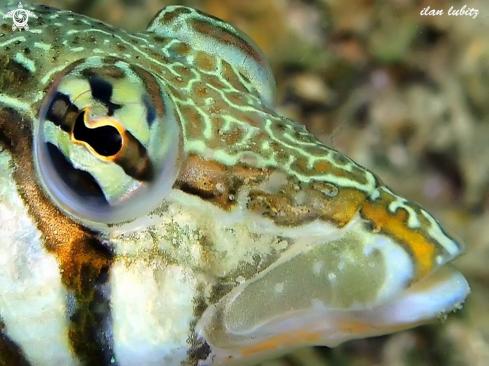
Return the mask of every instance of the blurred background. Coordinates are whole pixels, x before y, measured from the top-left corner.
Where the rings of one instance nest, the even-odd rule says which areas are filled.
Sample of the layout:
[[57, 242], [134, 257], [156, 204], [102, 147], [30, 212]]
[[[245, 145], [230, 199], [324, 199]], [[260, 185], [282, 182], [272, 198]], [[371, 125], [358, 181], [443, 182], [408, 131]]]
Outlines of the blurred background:
[[[253, 38], [270, 60], [278, 84], [278, 108], [281, 113], [303, 124], [326, 143], [343, 152], [378, 175], [396, 192], [421, 204], [436, 216], [457, 237], [467, 243], [467, 253], [455, 262], [468, 279], [473, 290], [462, 311], [450, 315], [446, 321], [389, 336], [350, 342], [334, 349], [314, 348], [300, 350], [284, 358], [267, 362], [264, 366], [303, 366], [330, 365], [335, 366], [408, 365], [489, 366], [489, 1], [409, 0], [376, 1], [372, 0], [181, 0], [37, 0], [36, 2], [86, 14], [132, 31], [144, 30], [150, 19], [164, 6], [172, 4], [192, 6], [232, 23]], [[464, 6], [479, 10], [477, 17], [447, 15], [449, 8], [460, 9]], [[438, 16], [421, 16], [420, 11], [427, 7], [445, 12]]]

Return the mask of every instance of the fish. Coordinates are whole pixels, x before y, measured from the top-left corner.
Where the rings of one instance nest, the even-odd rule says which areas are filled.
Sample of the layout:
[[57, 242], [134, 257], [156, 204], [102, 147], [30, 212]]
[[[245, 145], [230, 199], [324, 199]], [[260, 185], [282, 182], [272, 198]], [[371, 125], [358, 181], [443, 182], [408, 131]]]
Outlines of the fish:
[[73, 12], [9, 0], [0, 7], [0, 365], [251, 365], [308, 346], [336, 346], [344, 342], [404, 330], [441, 318], [461, 307], [470, 290], [467, 280], [450, 262], [464, 251], [464, 244], [450, 236], [433, 216], [417, 204], [392, 192], [375, 174], [319, 140], [302, 126], [276, 111], [276, 85], [270, 65], [254, 42], [234, 26], [197, 10], [182, 6], [167, 6], [155, 15], [144, 32], [132, 33]]

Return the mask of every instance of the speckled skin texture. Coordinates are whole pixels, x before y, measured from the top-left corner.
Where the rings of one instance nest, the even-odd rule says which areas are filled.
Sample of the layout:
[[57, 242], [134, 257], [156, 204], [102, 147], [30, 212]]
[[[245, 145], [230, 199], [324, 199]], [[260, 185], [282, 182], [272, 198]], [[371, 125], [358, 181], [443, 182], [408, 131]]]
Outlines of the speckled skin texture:
[[[15, 270], [31, 274], [26, 282], [35, 287], [35, 277], [49, 268], [53, 281], [42, 284], [53, 293], [51, 308], [70, 315], [68, 320], [54, 314], [48, 337], [60, 337], [61, 352], [46, 351], [34, 339], [26, 340], [22, 331], [23, 315], [2, 316], [6, 328], [4, 347], [11, 349], [8, 361], [18, 358], [43, 365], [53, 356], [63, 363], [115, 362], [130, 365], [145, 357], [145, 364], [225, 363], [251, 354], [254, 362], [274, 354], [278, 346], [294, 347], [303, 344], [335, 344], [343, 340], [373, 334], [355, 323], [352, 334], [342, 339], [340, 325], [332, 331], [304, 329], [302, 339], [281, 337], [289, 329], [271, 319], [278, 315], [305, 320], [289, 311], [307, 310], [310, 301], [345, 310], [360, 306], [372, 307], [394, 297], [402, 298], [403, 291], [458, 255], [461, 249], [425, 210], [389, 191], [375, 175], [322, 143], [297, 124], [274, 111], [273, 77], [260, 52], [242, 35], [218, 20], [184, 8], [168, 9], [153, 20], [146, 32], [133, 35], [87, 18], [41, 8], [31, 8], [50, 21], [32, 22], [30, 33], [3, 41], [4, 50], [0, 117], [9, 192], [4, 195], [5, 216], [9, 209], [28, 221], [22, 226], [9, 219], [14, 238], [5, 239], [4, 249], [14, 257]], [[142, 197], [137, 216], [110, 216], [105, 220], [73, 208], [73, 195], [88, 191], [53, 185], [48, 178], [56, 174], [60, 159], [53, 160], [52, 144], [79, 172], [88, 150], [95, 162], [82, 169], [94, 176], [102, 194], [96, 197], [109, 202], [109, 214], [120, 204], [127, 214], [136, 201], [119, 199], [123, 179], [134, 192], [153, 193]], [[328, 279], [320, 284], [341, 280], [352, 284], [365, 277], [372, 279], [351, 292], [332, 285], [333, 303], [327, 291], [311, 284], [300, 299], [293, 300], [294, 286], [312, 281], [295, 282], [304, 262], [312, 265], [304, 279], [326, 266]], [[109, 156], [96, 149], [94, 141], [75, 132], [82, 126], [114, 127], [122, 137], [121, 149]], [[33, 261], [27, 249], [24, 268], [21, 255], [10, 249], [16, 235], [31, 231], [38, 238], [39, 261]], [[270, 299], [287, 305], [277, 313], [260, 310], [260, 294], [275, 294]], [[161, 175], [167, 189], [151, 190], [158, 182], [146, 167], [153, 166], [158, 173], [161, 166], [175, 167]], [[160, 151], [148, 139], [158, 127], [176, 137], [162, 140]], [[457, 298], [435, 310], [431, 317], [457, 306], [464, 296], [462, 289]], [[132, 125], [134, 113], [145, 116], [149, 133]], [[254, 325], [258, 327], [251, 346], [243, 330]], [[18, 291], [13, 280], [1, 290], [5, 295]], [[75, 112], [73, 119], [58, 110], [59, 103]], [[247, 309], [250, 313], [245, 326], [236, 321]], [[10, 346], [13, 337], [22, 345], [23, 353]], [[344, 269], [343, 259], [356, 268], [353, 272]], [[8, 295], [4, 303], [11, 308], [15, 297]], [[274, 273], [282, 273], [283, 283], [273, 279]], [[127, 91], [132, 88], [136, 96], [127, 99]], [[335, 246], [342, 248], [337, 261]], [[10, 195], [21, 203], [14, 207]], [[109, 175], [107, 166], [118, 168]], [[271, 330], [278, 340], [265, 335]], [[26, 246], [33, 240], [20, 238]], [[131, 78], [141, 80], [139, 88]], [[66, 144], [75, 146], [70, 154]], [[401, 272], [388, 263], [397, 263]], [[142, 112], [132, 112], [139, 104]]]

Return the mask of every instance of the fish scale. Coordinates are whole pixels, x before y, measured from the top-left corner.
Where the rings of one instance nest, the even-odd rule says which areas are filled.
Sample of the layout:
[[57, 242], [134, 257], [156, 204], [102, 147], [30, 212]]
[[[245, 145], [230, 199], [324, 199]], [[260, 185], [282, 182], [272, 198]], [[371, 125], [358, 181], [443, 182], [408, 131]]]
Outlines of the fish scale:
[[[416, 326], [458, 308], [470, 291], [465, 278], [447, 263], [463, 252], [463, 246], [451, 238], [431, 215], [415, 203], [396, 195], [373, 173], [318, 140], [301, 125], [278, 114], [274, 108], [275, 80], [265, 57], [249, 37], [224, 21], [184, 6], [168, 6], [158, 13], [144, 32], [131, 33], [81, 15], [44, 6], [9, 1], [0, 8], [0, 178], [0, 255], [3, 259], [0, 286], [0, 364], [32, 364], [208, 365], [251, 364], [309, 345], [334, 346], [347, 340], [387, 333]], [[13, 10], [34, 12], [39, 18], [28, 17], [29, 30], [12, 30]]]

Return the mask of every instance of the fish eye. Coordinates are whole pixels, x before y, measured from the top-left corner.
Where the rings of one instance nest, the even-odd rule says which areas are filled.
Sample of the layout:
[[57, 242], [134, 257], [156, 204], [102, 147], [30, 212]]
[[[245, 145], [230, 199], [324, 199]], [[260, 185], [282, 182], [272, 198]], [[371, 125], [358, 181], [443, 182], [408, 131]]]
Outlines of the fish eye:
[[66, 214], [89, 227], [99, 228], [105, 225], [129, 222], [157, 208], [169, 193], [177, 177], [182, 148], [179, 120], [164, 85], [158, 77], [143, 69], [120, 60], [93, 57], [78, 61], [61, 72], [49, 88], [42, 102], [35, 131], [34, 152], [37, 173], [44, 191], [54, 204]]

